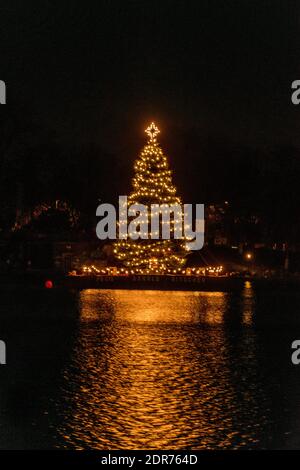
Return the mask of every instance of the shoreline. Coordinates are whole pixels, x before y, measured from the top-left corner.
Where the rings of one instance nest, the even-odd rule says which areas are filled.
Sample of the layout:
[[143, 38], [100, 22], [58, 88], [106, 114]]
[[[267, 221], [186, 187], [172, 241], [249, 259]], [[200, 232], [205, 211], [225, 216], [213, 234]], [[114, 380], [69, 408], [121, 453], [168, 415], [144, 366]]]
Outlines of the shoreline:
[[300, 286], [300, 278], [283, 277], [261, 278], [257, 277], [233, 276], [219, 275], [221, 276], [204, 276], [162, 275], [151, 274], [145, 275], [112, 276], [110, 275], [65, 275], [54, 272], [33, 272], [31, 273], [25, 273], [0, 275], [0, 286], [7, 288], [37, 288], [49, 290], [56, 289], [67, 290], [72, 289], [76, 290], [89, 289], [114, 289], [145, 290], [159, 290], [206, 291], [225, 291], [239, 290], [250, 287], [271, 289], [274, 288], [295, 288]]

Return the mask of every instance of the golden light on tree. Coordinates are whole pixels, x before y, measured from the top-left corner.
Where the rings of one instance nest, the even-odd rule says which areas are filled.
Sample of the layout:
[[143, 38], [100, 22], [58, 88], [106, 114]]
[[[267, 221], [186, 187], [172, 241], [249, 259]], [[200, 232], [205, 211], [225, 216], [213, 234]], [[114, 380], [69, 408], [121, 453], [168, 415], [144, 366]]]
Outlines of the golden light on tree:
[[153, 121], [146, 129], [145, 131], [146, 133], [149, 137], [151, 141], [155, 140], [159, 132], [160, 134], [160, 131]]
[[[163, 217], [171, 206], [181, 206], [181, 199], [176, 194], [176, 189], [173, 183], [172, 176], [168, 161], [158, 143], [156, 138], [160, 131], [153, 121], [145, 131], [148, 137], [147, 142], [134, 164], [134, 174], [132, 182], [132, 191], [127, 200], [127, 207], [123, 207], [125, 212], [132, 204], [142, 204], [152, 210], [144, 214], [140, 213], [138, 222], [140, 229], [140, 238], [132, 241], [130, 229], [127, 239], [119, 240], [115, 243], [114, 251], [116, 258], [129, 268], [138, 268], [152, 272], [166, 273], [171, 269], [180, 269], [184, 266], [187, 253], [184, 236], [175, 238], [176, 232], [182, 229], [182, 212], [178, 215], [174, 212], [172, 220], [167, 222]], [[170, 224], [170, 239], [163, 239], [159, 237], [166, 223]], [[159, 216], [159, 226], [154, 229], [151, 223], [151, 217]]]

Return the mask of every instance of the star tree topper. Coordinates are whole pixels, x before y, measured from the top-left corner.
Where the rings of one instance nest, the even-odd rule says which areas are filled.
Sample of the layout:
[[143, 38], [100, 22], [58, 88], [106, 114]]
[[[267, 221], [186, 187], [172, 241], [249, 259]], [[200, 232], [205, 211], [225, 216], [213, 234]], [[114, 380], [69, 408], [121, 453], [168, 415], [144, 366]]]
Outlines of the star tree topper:
[[147, 128], [145, 131], [148, 136], [149, 136], [150, 140], [151, 141], [157, 140], [156, 139], [156, 137], [159, 132], [160, 134], [160, 131], [153, 121]]

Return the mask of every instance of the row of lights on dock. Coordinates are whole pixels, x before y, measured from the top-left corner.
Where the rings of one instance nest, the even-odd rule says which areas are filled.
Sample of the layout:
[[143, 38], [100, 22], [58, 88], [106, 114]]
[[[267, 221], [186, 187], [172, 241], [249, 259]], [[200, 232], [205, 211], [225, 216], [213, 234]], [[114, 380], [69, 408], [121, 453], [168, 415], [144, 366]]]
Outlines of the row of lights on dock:
[[[84, 274], [107, 275], [113, 276], [124, 275], [131, 275], [158, 274], [162, 274], [162, 272], [157, 272], [154, 270], [137, 268], [133, 269], [120, 268], [112, 267], [107, 267], [99, 269], [94, 264], [89, 266], [83, 266], [82, 270]], [[217, 275], [221, 274], [223, 270], [223, 266], [211, 266], [207, 267], [197, 267], [182, 269], [167, 269], [163, 274], [167, 274], [172, 275], [205, 275], [209, 274], [213, 275]]]

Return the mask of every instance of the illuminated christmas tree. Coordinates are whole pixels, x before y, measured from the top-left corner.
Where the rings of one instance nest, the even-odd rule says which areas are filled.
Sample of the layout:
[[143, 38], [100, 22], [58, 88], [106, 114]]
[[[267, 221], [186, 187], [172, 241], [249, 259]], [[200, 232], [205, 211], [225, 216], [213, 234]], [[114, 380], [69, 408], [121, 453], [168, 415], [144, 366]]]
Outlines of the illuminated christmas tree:
[[[181, 200], [176, 194], [176, 189], [172, 181], [172, 173], [169, 167], [167, 158], [163, 153], [157, 141], [158, 129], [153, 122], [146, 130], [148, 141], [134, 165], [133, 192], [128, 196], [127, 207], [123, 207], [125, 212], [131, 204], [142, 204], [149, 208], [149, 212], [144, 221], [150, 229], [146, 232], [141, 234], [141, 238], [134, 240], [128, 237], [115, 243], [114, 250], [115, 256], [125, 266], [135, 272], [145, 273], [150, 272], [162, 273], [175, 272], [184, 266], [187, 253], [184, 237], [175, 239], [174, 234], [178, 228], [178, 223], [182, 225], [182, 216], [174, 216], [170, 224], [170, 239], [163, 239], [158, 235], [162, 233], [164, 223], [161, 206], [165, 204], [169, 206], [174, 205], [181, 207]], [[159, 226], [154, 232], [151, 222], [150, 210], [151, 205], [160, 205], [155, 215], [159, 214]]]

